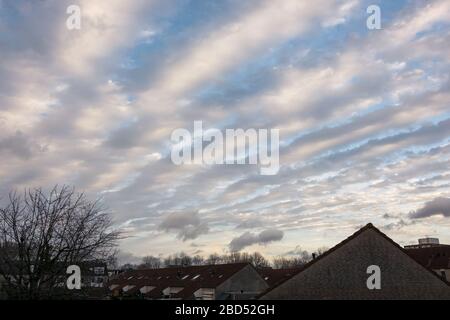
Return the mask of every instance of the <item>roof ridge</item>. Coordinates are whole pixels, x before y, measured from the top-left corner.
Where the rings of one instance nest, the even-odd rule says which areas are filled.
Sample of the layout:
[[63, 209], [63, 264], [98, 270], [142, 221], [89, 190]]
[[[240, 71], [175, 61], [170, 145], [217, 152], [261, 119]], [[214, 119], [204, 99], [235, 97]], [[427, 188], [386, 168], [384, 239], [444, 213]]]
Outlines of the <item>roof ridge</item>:
[[351, 235], [340, 242], [325, 252], [321, 255], [307, 263], [297, 271], [289, 277], [281, 281], [274, 286], [268, 289], [255, 298], [258, 299], [284, 283], [289, 280], [296, 276], [310, 267], [330, 254], [343, 246], [364, 232], [370, 229], [374, 230], [384, 238], [393, 244], [410, 259], [419, 265], [424, 269], [431, 273], [445, 284], [450, 286], [450, 283], [443, 279], [433, 271], [427, 268], [419, 263], [406, 253], [406, 249], [403, 248], [397, 243], [384, 233], [377, 228], [370, 222], [363, 227], [358, 230]]

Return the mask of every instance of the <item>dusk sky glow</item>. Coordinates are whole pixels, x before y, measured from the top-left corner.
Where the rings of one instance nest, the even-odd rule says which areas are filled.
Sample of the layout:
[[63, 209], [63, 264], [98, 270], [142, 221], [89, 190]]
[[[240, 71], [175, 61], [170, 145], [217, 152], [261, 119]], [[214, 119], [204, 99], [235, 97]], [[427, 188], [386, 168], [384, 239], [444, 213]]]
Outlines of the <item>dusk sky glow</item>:
[[[3, 199], [11, 189], [69, 184], [91, 197], [101, 197], [112, 213], [115, 223], [129, 236], [119, 243], [123, 260], [134, 261], [145, 255], [165, 255], [182, 251], [191, 254], [225, 253], [231, 250], [258, 251], [269, 257], [290, 254], [300, 247], [309, 251], [325, 246], [331, 247], [370, 221], [401, 245], [415, 243], [419, 237], [433, 236], [450, 245], [450, 0], [315, 0], [248, 1], [132, 0], [0, 0], [0, 194]], [[175, 165], [171, 160], [171, 133], [178, 128], [193, 130], [194, 121], [203, 121], [203, 128], [279, 129], [280, 148], [279, 171], [276, 175], [261, 175], [259, 165]], [[373, 3], [381, 8], [382, 30], [370, 30], [366, 27], [367, 7]], [[73, 3], [81, 8], [81, 30], [68, 30], [66, 8]]]

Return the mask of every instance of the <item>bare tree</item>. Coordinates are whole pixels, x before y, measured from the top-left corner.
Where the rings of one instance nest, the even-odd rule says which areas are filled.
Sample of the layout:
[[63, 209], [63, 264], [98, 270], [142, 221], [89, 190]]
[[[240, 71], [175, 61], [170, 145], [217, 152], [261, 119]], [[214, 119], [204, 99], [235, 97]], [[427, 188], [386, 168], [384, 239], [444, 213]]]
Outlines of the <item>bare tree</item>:
[[66, 274], [66, 268], [70, 265], [81, 265], [85, 262], [100, 259], [104, 260], [114, 252], [121, 233], [112, 229], [112, 223], [109, 215], [98, 201], [91, 202], [87, 200], [84, 194], [76, 194], [73, 188], [56, 186], [47, 194], [41, 189], [25, 190], [22, 196], [15, 192], [9, 194], [7, 204], [0, 209], [0, 274], [4, 279], [4, 286], [9, 297], [20, 299], [45, 299], [57, 297], [55, 293], [61, 283], [65, 284]]
[[213, 253], [209, 255], [207, 259], [206, 263], [209, 264], [213, 265], [218, 264], [223, 261], [221, 259], [221, 258], [217, 253]]
[[272, 264], [273, 268], [278, 269], [297, 268], [302, 266], [311, 261], [312, 257], [312, 256], [309, 252], [298, 247], [293, 253], [294, 253], [294, 255], [289, 257], [283, 256], [279, 256], [274, 258], [272, 262]]
[[205, 262], [205, 260], [203, 256], [199, 255], [195, 255], [192, 259], [192, 265], [203, 265]]
[[305, 264], [305, 262], [301, 259], [294, 257], [288, 257], [278, 256], [280, 257], [275, 257], [272, 262], [273, 268], [278, 269], [286, 269], [299, 267]]
[[[261, 268], [270, 267], [270, 263], [263, 255], [258, 252], [251, 253], [245, 252], [231, 252], [231, 253], [223, 255], [217, 258], [214, 262], [227, 263], [248, 263], [252, 264], [256, 268]], [[211, 261], [211, 255], [210, 258], [208, 261]], [[208, 263], [215, 264], [210, 262]]]
[[254, 253], [250, 255], [250, 260], [247, 262], [250, 262], [256, 269], [266, 268], [270, 267], [270, 263], [263, 255], [258, 252], [254, 252]]
[[193, 258], [183, 252], [180, 252], [173, 255], [170, 255], [164, 259], [164, 264], [166, 267], [171, 266], [191, 266], [193, 263]]
[[319, 248], [316, 251], [317, 255], [320, 256], [327, 252], [329, 249], [328, 247], [324, 246]]
[[146, 256], [142, 258], [142, 262], [139, 266], [140, 269], [156, 269], [161, 268], [162, 264], [162, 262], [160, 258], [159, 257], [151, 256]]

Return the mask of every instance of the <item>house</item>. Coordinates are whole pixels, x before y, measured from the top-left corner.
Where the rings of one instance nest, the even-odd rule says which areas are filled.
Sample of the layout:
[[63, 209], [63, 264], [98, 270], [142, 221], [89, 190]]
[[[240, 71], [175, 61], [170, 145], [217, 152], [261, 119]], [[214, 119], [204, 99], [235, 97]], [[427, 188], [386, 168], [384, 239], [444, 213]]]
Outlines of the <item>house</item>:
[[101, 261], [88, 261], [80, 264], [82, 285], [83, 287], [98, 288], [103, 288], [108, 281], [109, 277], [109, 271], [105, 262]]
[[252, 298], [264, 291], [269, 287], [253, 266], [247, 263], [233, 263], [229, 264], [162, 268], [158, 269], [133, 270], [122, 273], [109, 282], [109, 286], [111, 297], [116, 298], [166, 299], [228, 300], [234, 300]]
[[269, 287], [273, 287], [279, 283], [291, 277], [301, 269], [300, 267], [296, 268], [285, 268], [277, 269], [267, 268], [259, 269], [258, 271], [262, 278], [266, 281], [269, 286]]
[[412, 258], [427, 268], [432, 270], [445, 279], [450, 283], [450, 245], [439, 244], [439, 239], [435, 238], [426, 238], [424, 239], [419, 239], [419, 245], [413, 245], [405, 246], [406, 253]]
[[[40, 275], [41, 279], [46, 279], [42, 281], [40, 286], [45, 298], [48, 291], [52, 290], [54, 295], [62, 299], [101, 299], [106, 297], [105, 285], [108, 283], [108, 272], [106, 263], [99, 260], [91, 260], [79, 263], [81, 280], [81, 290], [71, 290], [67, 289], [67, 280], [69, 276], [67, 273], [67, 267], [73, 263], [62, 263], [58, 262], [53, 265], [53, 270], [48, 270]], [[23, 286], [28, 286], [29, 273], [26, 273], [27, 265], [15, 260], [15, 262], [8, 265], [5, 263], [0, 266], [1, 274], [4, 274], [11, 279], [14, 283], [17, 279], [21, 279]], [[10, 298], [6, 292], [8, 287], [5, 279], [0, 274], [0, 300]], [[35, 266], [31, 266], [32, 271]]]
[[450, 299], [450, 285], [434, 272], [410, 257], [406, 250], [401, 247], [371, 224], [368, 224], [348, 238], [307, 264], [288, 278], [280, 282], [260, 295], [258, 299], [415, 299]]

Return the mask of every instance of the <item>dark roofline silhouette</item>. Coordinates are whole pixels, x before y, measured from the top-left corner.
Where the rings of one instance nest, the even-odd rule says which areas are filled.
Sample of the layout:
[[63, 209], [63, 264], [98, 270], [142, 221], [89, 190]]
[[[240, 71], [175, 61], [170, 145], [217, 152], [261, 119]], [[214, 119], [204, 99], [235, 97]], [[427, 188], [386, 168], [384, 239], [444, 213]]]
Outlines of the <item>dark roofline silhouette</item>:
[[369, 223], [363, 227], [350, 236], [339, 243], [321, 255], [307, 263], [290, 276], [291, 277], [286, 278], [275, 285], [276, 286], [271, 287], [256, 297], [258, 299], [284, 283], [299, 274], [330, 254], [343, 246], [357, 237], [362, 233], [370, 229], [374, 230], [376, 232], [391, 243], [401, 251], [406, 257], [412, 260], [422, 268], [440, 280], [448, 286], [450, 286], [450, 283], [448, 282], [433, 271], [427, 268], [415, 260], [407, 253], [405, 249], [398, 244], [384, 233], [377, 228], [371, 223]]

